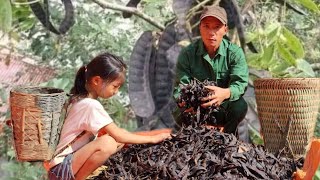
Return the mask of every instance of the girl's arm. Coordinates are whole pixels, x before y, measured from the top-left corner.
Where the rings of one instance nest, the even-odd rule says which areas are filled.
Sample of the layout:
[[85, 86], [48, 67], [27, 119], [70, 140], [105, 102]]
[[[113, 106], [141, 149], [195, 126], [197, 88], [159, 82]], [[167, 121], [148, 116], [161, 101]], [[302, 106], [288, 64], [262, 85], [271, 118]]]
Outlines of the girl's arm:
[[99, 134], [108, 134], [116, 140], [117, 142], [127, 144], [139, 144], [154, 143], [152, 144], [158, 143], [170, 137], [171, 137], [170, 133], [163, 133], [151, 136], [138, 135], [127, 131], [125, 129], [119, 128], [115, 123], [111, 123], [107, 125], [100, 129]]

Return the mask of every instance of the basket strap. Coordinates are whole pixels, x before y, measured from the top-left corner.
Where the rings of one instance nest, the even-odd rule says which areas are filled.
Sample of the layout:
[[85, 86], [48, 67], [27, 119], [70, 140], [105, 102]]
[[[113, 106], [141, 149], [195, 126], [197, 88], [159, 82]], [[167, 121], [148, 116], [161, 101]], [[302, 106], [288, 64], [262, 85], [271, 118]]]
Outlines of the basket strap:
[[86, 132], [87, 131], [83, 131], [78, 135], [77, 136], [77, 137], [69, 143], [56, 153], [55, 153], [53, 157], [54, 157], [61, 153], [70, 146], [77, 140], [83, 136]]
[[[65, 111], [63, 119], [64, 121], [68, 115], [69, 112], [73, 103], [80, 100], [81, 99], [83, 98], [78, 98], [80, 97], [73, 99], [75, 98], [70, 97], [64, 105], [63, 110]], [[84, 135], [86, 131], [82, 131], [77, 137], [64, 147], [52, 156], [54, 157], [63, 152], [66, 148], [70, 146], [78, 139]], [[60, 140], [60, 137], [59, 138]]]

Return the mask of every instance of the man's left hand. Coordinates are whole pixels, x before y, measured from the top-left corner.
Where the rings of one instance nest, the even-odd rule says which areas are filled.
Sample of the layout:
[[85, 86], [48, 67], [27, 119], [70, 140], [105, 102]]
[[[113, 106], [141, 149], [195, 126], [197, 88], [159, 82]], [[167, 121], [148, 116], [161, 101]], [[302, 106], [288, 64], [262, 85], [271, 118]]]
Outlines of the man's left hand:
[[220, 106], [222, 102], [226, 99], [230, 98], [231, 93], [229, 88], [222, 88], [215, 86], [205, 86], [205, 88], [209, 89], [211, 91], [211, 95], [208, 96], [204, 98], [202, 98], [202, 101], [209, 101], [207, 102], [202, 104], [201, 106], [205, 108], [207, 107], [214, 106]]

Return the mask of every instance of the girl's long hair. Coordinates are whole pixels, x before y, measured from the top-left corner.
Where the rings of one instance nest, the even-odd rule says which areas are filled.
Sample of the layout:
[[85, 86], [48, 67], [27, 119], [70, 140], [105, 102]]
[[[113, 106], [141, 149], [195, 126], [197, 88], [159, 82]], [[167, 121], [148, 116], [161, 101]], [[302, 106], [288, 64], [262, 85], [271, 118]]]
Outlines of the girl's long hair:
[[81, 67], [77, 72], [74, 84], [70, 92], [73, 98], [74, 97], [83, 97], [87, 96], [89, 92], [86, 88], [86, 83], [90, 81], [92, 77], [97, 76], [99, 76], [107, 82], [111, 82], [113, 81], [120, 76], [124, 74], [125, 70], [127, 67], [126, 65], [121, 58], [110, 53], [104, 53], [97, 56], [93, 59], [92, 59], [88, 65], [84, 66]]

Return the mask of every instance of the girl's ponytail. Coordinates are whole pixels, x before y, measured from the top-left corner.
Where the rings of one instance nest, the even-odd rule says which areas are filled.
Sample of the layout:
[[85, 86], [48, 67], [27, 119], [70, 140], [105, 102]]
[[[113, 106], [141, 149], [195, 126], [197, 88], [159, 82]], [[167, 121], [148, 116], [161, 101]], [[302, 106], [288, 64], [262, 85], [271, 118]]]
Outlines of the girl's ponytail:
[[78, 71], [75, 79], [74, 85], [71, 90], [70, 92], [72, 96], [78, 96], [87, 95], [88, 93], [88, 91], [86, 89], [86, 66], [82, 66]]

